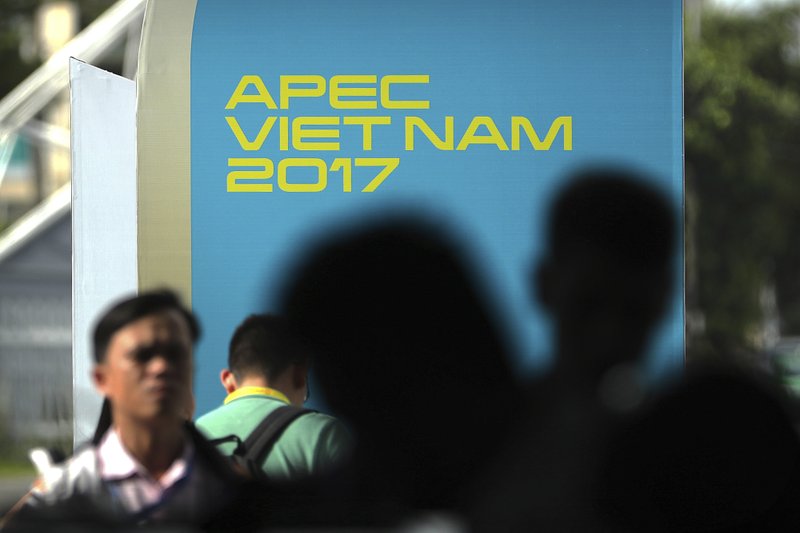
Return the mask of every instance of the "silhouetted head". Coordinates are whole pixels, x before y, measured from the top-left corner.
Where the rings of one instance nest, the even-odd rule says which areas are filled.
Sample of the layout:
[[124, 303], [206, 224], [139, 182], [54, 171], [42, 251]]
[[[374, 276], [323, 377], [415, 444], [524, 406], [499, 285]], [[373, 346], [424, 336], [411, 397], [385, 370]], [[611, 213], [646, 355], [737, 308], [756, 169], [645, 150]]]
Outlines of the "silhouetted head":
[[653, 326], [663, 313], [670, 293], [675, 242], [675, 213], [668, 199], [648, 184], [653, 182], [647, 176], [614, 168], [588, 170], [572, 176], [553, 204], [548, 225], [546, 254], [537, 273], [538, 298], [555, 320], [558, 329], [559, 357], [585, 358], [586, 369], [601, 372], [614, 364], [639, 357]]
[[395, 218], [364, 229], [338, 235], [312, 250], [302, 261], [282, 300], [285, 314], [301, 337], [309, 341], [314, 349], [316, 374], [321, 390], [333, 411], [350, 422], [358, 441], [396, 459], [393, 469], [406, 469], [408, 477], [416, 477], [420, 496], [438, 483], [423, 480], [452, 473], [450, 494], [458, 487], [458, 478], [482, 458], [479, 454], [498, 437], [493, 431], [512, 409], [508, 406], [515, 392], [504, 343], [456, 248], [436, 226], [408, 218]]

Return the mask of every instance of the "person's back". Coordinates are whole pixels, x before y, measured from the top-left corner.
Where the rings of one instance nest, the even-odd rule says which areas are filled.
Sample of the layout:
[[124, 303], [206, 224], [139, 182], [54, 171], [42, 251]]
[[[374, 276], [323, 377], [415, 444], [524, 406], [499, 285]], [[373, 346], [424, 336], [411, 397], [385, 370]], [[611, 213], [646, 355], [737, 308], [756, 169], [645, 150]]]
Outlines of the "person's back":
[[796, 504], [800, 493], [800, 442], [795, 428], [796, 406], [770, 377], [729, 363], [725, 366], [688, 365], [683, 375], [619, 433], [603, 465], [598, 484], [598, 506], [605, 530], [619, 532], [649, 531], [782, 532], [800, 529], [800, 510]]
[[[287, 406], [302, 406], [307, 396], [308, 357], [302, 346], [291, 337], [281, 319], [271, 315], [253, 315], [243, 322], [232, 337], [229, 353], [229, 367], [221, 372], [221, 381], [228, 394], [222, 406], [197, 419], [197, 427], [210, 439], [221, 439], [231, 436], [235, 437], [219, 444], [220, 451], [231, 456], [259, 426], [266, 417]], [[325, 414], [310, 411], [300, 414], [277, 435], [273, 445], [258, 462], [269, 480], [295, 480], [329, 471], [345, 457], [350, 447], [350, 437], [341, 423]]]
[[[310, 412], [300, 416], [285, 428], [263, 461], [262, 468], [268, 479], [276, 480], [301, 478], [330, 470], [349, 452], [349, 436], [340, 423], [332, 417], [321, 413]], [[240, 389], [243, 395], [234, 397], [227, 403], [198, 419], [197, 426], [210, 440], [235, 435], [243, 443], [263, 419], [278, 409], [291, 403], [281, 398], [282, 394], [272, 389], [259, 387], [248, 387]], [[235, 440], [218, 444], [219, 450], [226, 455], [232, 455], [238, 444]]]

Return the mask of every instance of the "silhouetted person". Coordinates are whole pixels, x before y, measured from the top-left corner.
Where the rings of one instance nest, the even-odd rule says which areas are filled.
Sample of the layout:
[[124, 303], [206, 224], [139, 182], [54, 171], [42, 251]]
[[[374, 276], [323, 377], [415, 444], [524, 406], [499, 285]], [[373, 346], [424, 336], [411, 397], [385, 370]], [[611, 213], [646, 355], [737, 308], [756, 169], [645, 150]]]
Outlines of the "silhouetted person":
[[595, 477], [610, 432], [619, 419], [639, 407], [644, 392], [638, 369], [648, 341], [669, 300], [674, 276], [675, 213], [667, 198], [646, 184], [649, 178], [623, 169], [588, 169], [571, 177], [552, 205], [547, 226], [545, 253], [533, 279], [538, 300], [553, 319], [556, 352], [551, 374], [532, 386], [528, 424], [515, 436], [486, 482], [489, 487], [475, 510], [475, 526], [480, 530], [590, 531], [597, 523], [593, 501]]
[[442, 232], [432, 224], [407, 218], [393, 218], [362, 230], [337, 235], [308, 254], [284, 294], [282, 311], [301, 337], [310, 341], [317, 355], [315, 370], [320, 389], [332, 410], [350, 425], [356, 442], [355, 458], [344, 475], [330, 485], [327, 502], [341, 515], [332, 522], [390, 524], [421, 510], [461, 511], [468, 488], [508, 428], [516, 403], [516, 387], [506, 358], [508, 352], [493, 319], [460, 255]]
[[620, 433], [606, 463], [597, 489], [604, 526], [610, 531], [688, 532], [693, 531], [742, 532], [787, 532], [800, 530], [799, 488], [800, 448], [786, 400], [769, 380], [731, 368], [690, 368], [680, 381]]
[[647, 184], [648, 177], [621, 170], [587, 170], [575, 176], [554, 202], [548, 228], [548, 247], [535, 278], [539, 301], [554, 319], [556, 339], [555, 375], [577, 388], [595, 389], [610, 371], [620, 365], [636, 364], [644, 354], [647, 343], [668, 302], [675, 277], [675, 211], [667, 198]]

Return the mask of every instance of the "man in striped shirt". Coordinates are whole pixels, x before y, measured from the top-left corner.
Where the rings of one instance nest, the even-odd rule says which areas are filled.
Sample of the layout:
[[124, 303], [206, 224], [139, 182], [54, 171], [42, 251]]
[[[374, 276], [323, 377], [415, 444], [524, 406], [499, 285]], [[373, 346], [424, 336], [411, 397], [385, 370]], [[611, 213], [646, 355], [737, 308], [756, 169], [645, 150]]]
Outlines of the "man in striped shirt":
[[62, 522], [92, 526], [125, 525], [156, 523], [203, 525], [214, 519], [236, 495], [241, 482], [228, 463], [186, 420], [187, 398], [191, 397], [193, 346], [199, 335], [199, 327], [195, 318], [170, 291], [148, 292], [119, 302], [101, 317], [94, 332], [94, 384], [110, 406], [111, 422], [107, 431], [99, 431], [94, 441], [80, 448], [64, 463], [47, 470], [37, 482], [14, 520], [18, 524], [51, 526]]

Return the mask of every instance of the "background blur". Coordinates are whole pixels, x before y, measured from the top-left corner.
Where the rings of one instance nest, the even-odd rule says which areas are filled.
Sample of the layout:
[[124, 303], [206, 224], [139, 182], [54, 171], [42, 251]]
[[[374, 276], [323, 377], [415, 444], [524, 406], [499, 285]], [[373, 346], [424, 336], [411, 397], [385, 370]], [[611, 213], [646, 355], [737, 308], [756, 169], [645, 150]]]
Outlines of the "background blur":
[[[800, 4], [791, 1], [719, 0], [685, 0], [685, 26], [686, 332], [688, 360], [721, 360], [771, 371], [800, 395], [800, 246], [795, 246], [800, 230]], [[0, 0], [0, 317], [0, 513], [24, 490], [34, 474], [25, 453], [33, 445], [51, 445], [70, 450], [72, 418], [70, 196], [68, 56], [74, 56], [134, 80], [144, 0]]]

